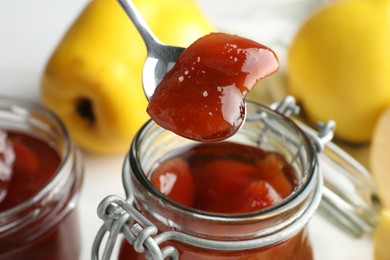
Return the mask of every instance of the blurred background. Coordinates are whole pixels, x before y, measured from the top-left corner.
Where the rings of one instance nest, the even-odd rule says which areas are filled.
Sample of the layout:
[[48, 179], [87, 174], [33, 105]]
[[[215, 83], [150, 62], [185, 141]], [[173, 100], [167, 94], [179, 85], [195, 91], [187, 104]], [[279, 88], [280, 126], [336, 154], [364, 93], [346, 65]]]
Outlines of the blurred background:
[[[40, 0], [30, 1], [0, 1], [0, 95], [30, 99], [43, 103], [41, 95], [42, 77], [49, 60], [62, 40], [65, 34], [90, 1], [84, 0]], [[330, 2], [317, 0], [197, 0], [206, 20], [211, 22], [217, 31], [235, 34], [249, 38], [264, 44], [274, 49], [280, 60], [281, 67], [280, 72], [262, 83], [263, 88], [256, 88], [249, 98], [262, 102], [270, 102], [283, 97], [288, 93], [287, 86], [288, 70], [287, 72], [288, 53], [292, 40], [308, 18]], [[85, 166], [85, 181], [80, 202], [80, 206], [83, 250], [81, 259], [89, 259], [92, 242], [99, 227], [103, 223], [96, 217], [96, 209], [99, 202], [107, 195], [114, 194], [124, 196], [121, 179], [121, 169], [126, 149], [119, 152], [102, 154], [84, 149], [83, 154]], [[367, 235], [359, 239], [352, 238], [331, 225], [320, 216], [316, 215], [310, 225], [315, 252], [316, 259], [321, 260], [333, 259], [338, 260], [366, 260], [373, 259], [373, 245], [371, 236]], [[370, 140], [353, 144], [340, 139], [340, 144], [368, 167], [368, 152]], [[161, 24], [168, 15], [164, 15], [155, 20], [157, 24]], [[191, 9], [184, 12], [191, 13]], [[370, 121], [371, 126], [375, 121]], [[175, 17], [175, 11], [171, 16]]]

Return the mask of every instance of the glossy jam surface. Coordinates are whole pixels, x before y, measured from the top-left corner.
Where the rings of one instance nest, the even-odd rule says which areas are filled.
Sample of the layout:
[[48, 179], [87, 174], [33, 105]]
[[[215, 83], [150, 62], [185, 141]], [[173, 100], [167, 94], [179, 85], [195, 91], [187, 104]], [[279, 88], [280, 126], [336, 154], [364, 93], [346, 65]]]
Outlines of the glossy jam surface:
[[230, 142], [220, 142], [218, 143], [206, 143], [198, 145], [186, 151], [182, 151], [161, 163], [151, 176], [151, 183], [166, 196], [189, 207], [216, 213], [243, 213], [262, 209], [271, 206], [285, 198], [294, 190], [296, 181], [295, 172], [291, 165], [278, 153], [265, 151], [261, 149]]
[[245, 114], [245, 106], [244, 99], [246, 95], [255, 85], [259, 80], [272, 74], [278, 69], [278, 60], [273, 51], [261, 44], [238, 36], [221, 33], [212, 33], [197, 40], [182, 53], [175, 65], [166, 75], [151, 98], [148, 106], [147, 111], [154, 121], [164, 128], [184, 137], [199, 141], [212, 141], [224, 139], [234, 134], [240, 127], [244, 120]]
[[[176, 151], [164, 158], [151, 174], [150, 181], [164, 195], [175, 201], [190, 207], [214, 213], [245, 213], [260, 210], [276, 204], [291, 194], [298, 187], [296, 173], [292, 166], [279, 153], [266, 151], [255, 147], [225, 141], [213, 143], [201, 143], [187, 149]], [[221, 251], [198, 248], [171, 241], [161, 246], [172, 245], [179, 250], [180, 259], [215, 259], [219, 260], [226, 259], [259, 259], [270, 260], [274, 259], [283, 260], [313, 260], [312, 251], [306, 229], [287, 240], [264, 248], [238, 251]], [[128, 242], [123, 240], [118, 260], [142, 260], [146, 259], [144, 254], [137, 254]], [[191, 230], [191, 228], [187, 222], [185, 229]], [[227, 223], [225, 231], [231, 228]], [[195, 220], [191, 225], [198, 225]], [[265, 225], [273, 225], [271, 221]], [[238, 240], [243, 239], [237, 236]]]
[[50, 146], [45, 142], [37, 138], [22, 133], [2, 131], [2, 142], [4, 145], [0, 157], [3, 173], [7, 172], [7, 181], [3, 182], [2, 197], [0, 204], [0, 212], [4, 211], [17, 205], [31, 198], [39, 192], [50, 180], [54, 175], [60, 164], [61, 159], [58, 153]]
[[[28, 134], [19, 132], [0, 130], [0, 173], [7, 176], [2, 183], [1, 190], [2, 197], [0, 203], [0, 228], [4, 223], [19, 223], [14, 227], [0, 233], [0, 260], [23, 260], [28, 259], [51, 260], [59, 260], [78, 259], [81, 250], [78, 217], [77, 210], [64, 210], [72, 195], [65, 192], [61, 193], [61, 198], [53, 199], [49, 203], [38, 199], [35, 203], [30, 201], [26, 209], [16, 213], [8, 214], [8, 210], [32, 198], [42, 190], [52, 179], [60, 166], [61, 158], [58, 152], [44, 140]], [[39, 214], [39, 218], [33, 217]]]

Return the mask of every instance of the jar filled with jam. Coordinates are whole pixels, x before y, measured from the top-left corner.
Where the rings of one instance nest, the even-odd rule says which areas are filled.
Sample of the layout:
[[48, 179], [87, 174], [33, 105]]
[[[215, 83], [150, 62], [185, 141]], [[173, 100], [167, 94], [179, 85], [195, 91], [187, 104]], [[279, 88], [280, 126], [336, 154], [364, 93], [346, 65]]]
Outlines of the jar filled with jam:
[[[204, 143], [195, 142], [178, 136], [171, 132], [161, 128], [151, 121], [142, 128], [134, 140], [124, 164], [123, 179], [127, 199], [123, 200], [115, 196], [108, 196], [99, 206], [98, 215], [106, 221], [96, 238], [93, 251], [96, 259], [105, 231], [110, 230], [110, 238], [123, 233], [118, 259], [202, 259], [270, 259], [309, 260], [313, 259], [312, 249], [307, 230], [307, 224], [317, 208], [321, 199], [322, 178], [318, 169], [316, 149], [305, 133], [290, 119], [264, 106], [248, 102], [246, 123], [233, 137], [223, 141]], [[105, 247], [102, 258], [107, 260], [113, 249], [113, 240]]]
[[80, 154], [72, 142], [64, 125], [56, 116], [44, 107], [36, 103], [11, 98], [1, 97], [0, 102], [0, 260], [23, 260], [27, 259], [56, 260], [78, 259], [81, 251], [79, 221], [76, 207], [81, 186], [83, 172]]

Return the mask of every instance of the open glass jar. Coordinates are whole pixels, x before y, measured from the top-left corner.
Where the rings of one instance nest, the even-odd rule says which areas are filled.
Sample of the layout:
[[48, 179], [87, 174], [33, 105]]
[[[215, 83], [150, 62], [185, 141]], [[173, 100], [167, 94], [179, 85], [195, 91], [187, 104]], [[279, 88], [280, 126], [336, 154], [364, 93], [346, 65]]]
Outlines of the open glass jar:
[[[126, 195], [126, 200], [114, 195], [106, 197], [98, 206], [98, 215], [104, 222], [95, 239], [92, 251], [92, 259], [111, 259], [117, 240], [121, 238], [118, 259], [279, 259], [290, 259], [309, 260], [313, 259], [312, 249], [307, 230], [307, 224], [319, 205], [319, 209], [332, 221], [351, 234], [358, 236], [372, 229], [377, 221], [377, 207], [376, 189], [368, 172], [358, 163], [332, 143], [334, 124], [330, 122], [320, 125], [318, 132], [288, 117], [299, 110], [291, 96], [268, 107], [251, 102], [247, 103], [247, 117], [242, 129], [227, 141], [280, 153], [295, 170], [296, 184], [294, 191], [280, 202], [264, 209], [252, 212], [231, 214], [214, 213], [185, 206], [170, 199], [158, 191], [151, 183], [151, 175], [154, 170], [169, 153], [198, 145], [198, 143], [182, 138], [161, 128], [150, 120], [136, 135], [124, 163], [122, 178]], [[103, 250], [99, 250], [107, 233], [109, 234]], [[322, 160], [326, 167], [321, 167], [318, 159]]]
[[297, 183], [294, 191], [286, 198], [273, 206], [254, 212], [235, 214], [223, 214], [207, 212], [182, 205], [168, 198], [158, 191], [150, 182], [150, 175], [154, 169], [169, 152], [198, 145], [197, 143], [180, 137], [161, 128], [151, 121], [142, 128], [135, 138], [124, 163], [123, 174], [123, 182], [127, 196], [126, 200], [110, 195], [99, 205], [98, 215], [106, 222], [97, 235], [93, 248], [92, 259], [98, 259], [100, 245], [106, 232], [110, 231], [110, 236], [102, 254], [102, 259], [110, 259], [117, 237], [121, 232], [124, 236], [118, 259], [164, 259], [168, 257], [184, 259], [245, 259], [249, 258], [260, 259], [292, 259], [312, 259], [311, 245], [306, 228], [309, 221], [320, 203], [322, 192], [322, 178], [318, 165], [316, 147], [306, 133], [291, 120], [282, 114], [259, 104], [247, 103], [247, 120], [238, 133], [227, 141], [260, 148], [267, 151], [275, 151], [283, 155], [295, 170]]
[[[7, 195], [0, 203], [0, 259], [5, 260], [44, 259], [49, 260], [54, 259], [58, 260], [79, 259], [81, 249], [79, 221], [76, 207], [82, 182], [83, 171], [80, 154], [78, 150], [71, 141], [66, 128], [56, 116], [44, 107], [33, 102], [11, 98], [0, 97], [0, 130], [8, 135], [11, 146], [15, 152], [16, 159], [13, 168], [13, 173], [3, 191]], [[47, 179], [38, 184], [34, 171], [38, 171], [38, 175], [47, 175]], [[48, 169], [46, 165], [50, 165], [59, 158], [55, 168]], [[18, 162], [18, 157], [23, 158]]]

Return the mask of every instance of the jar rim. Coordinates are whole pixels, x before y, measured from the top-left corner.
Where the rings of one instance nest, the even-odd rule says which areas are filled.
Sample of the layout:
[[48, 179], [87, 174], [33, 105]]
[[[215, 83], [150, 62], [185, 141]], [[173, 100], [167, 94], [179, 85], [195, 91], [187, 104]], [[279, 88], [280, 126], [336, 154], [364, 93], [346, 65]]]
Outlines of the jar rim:
[[[308, 157], [307, 164], [304, 168], [305, 172], [304, 182], [291, 194], [280, 202], [260, 210], [242, 213], [215, 213], [186, 206], [171, 199], [166, 196], [154, 187], [143, 170], [139, 160], [136, 147], [142, 142], [145, 134], [151, 128], [156, 126], [162, 131], [168, 131], [156, 125], [152, 119], [146, 122], [138, 132], [132, 142], [130, 151], [127, 156], [128, 162], [134, 175], [139, 182], [153, 195], [167, 203], [168, 205], [184, 214], [190, 214], [201, 219], [208, 219], [217, 220], [225, 222], [254, 220], [269, 215], [277, 214], [277, 212], [283, 212], [293, 207], [305, 199], [317, 184], [316, 179], [318, 179], [317, 154], [315, 148], [309, 138], [301, 128], [291, 119], [275, 111], [264, 105], [251, 101], [247, 101], [245, 105], [253, 106], [259, 108], [262, 112], [266, 112], [267, 114], [284, 121], [302, 138], [302, 145], [307, 152]], [[123, 171], [123, 182], [127, 196], [131, 196], [130, 183], [130, 174]]]
[[[73, 142], [72, 142], [68, 131], [65, 125], [59, 117], [51, 110], [38, 102], [14, 97], [0, 96], [0, 111], [4, 110], [10, 114], [21, 118], [25, 123], [39, 124], [32, 120], [30, 112], [34, 111], [39, 113], [49, 120], [51, 124], [55, 124], [63, 138], [63, 153], [61, 153], [61, 161], [56, 171], [50, 179], [40, 191], [33, 196], [15, 206], [4, 211], [0, 212], [0, 218], [1, 218], [15, 214], [27, 208], [31, 205], [38, 201], [51, 191], [58, 181], [59, 181], [66, 171], [64, 169], [68, 164], [70, 168], [73, 163], [69, 160], [72, 159], [73, 147]], [[39, 123], [44, 123], [40, 119]], [[16, 127], [14, 130], [19, 130]], [[2, 116], [1, 112], [0, 117]]]

